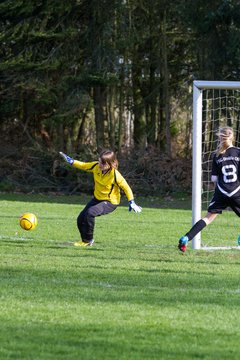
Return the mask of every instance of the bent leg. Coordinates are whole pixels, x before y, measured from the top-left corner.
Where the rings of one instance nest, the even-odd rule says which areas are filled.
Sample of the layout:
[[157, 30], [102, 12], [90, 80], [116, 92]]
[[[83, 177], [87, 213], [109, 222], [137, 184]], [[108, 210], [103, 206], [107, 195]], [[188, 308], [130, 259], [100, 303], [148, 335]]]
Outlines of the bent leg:
[[86, 230], [85, 232], [86, 222], [86, 218], [88, 210], [97, 203], [97, 200], [93, 198], [90, 201], [81, 212], [78, 217], [77, 220], [77, 226], [80, 233], [81, 237], [82, 240], [86, 239], [85, 236]]
[[90, 241], [93, 239], [93, 235], [95, 224], [95, 217], [108, 214], [114, 211], [117, 207], [117, 206], [112, 204], [108, 201], [101, 201], [94, 199], [92, 199], [87, 205], [83, 211], [80, 214], [78, 218], [78, 227], [83, 241]]

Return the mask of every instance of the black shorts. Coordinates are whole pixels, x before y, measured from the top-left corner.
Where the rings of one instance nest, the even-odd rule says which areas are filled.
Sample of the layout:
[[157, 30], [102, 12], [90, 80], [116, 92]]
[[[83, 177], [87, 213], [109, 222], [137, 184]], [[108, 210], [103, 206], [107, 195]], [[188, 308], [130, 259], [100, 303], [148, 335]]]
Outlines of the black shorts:
[[217, 187], [214, 194], [214, 195], [210, 203], [208, 208], [208, 212], [211, 213], [221, 214], [223, 210], [224, 210], [228, 207], [230, 207], [240, 218], [240, 194], [238, 193], [234, 195], [231, 197], [229, 197], [220, 192], [220, 191]]

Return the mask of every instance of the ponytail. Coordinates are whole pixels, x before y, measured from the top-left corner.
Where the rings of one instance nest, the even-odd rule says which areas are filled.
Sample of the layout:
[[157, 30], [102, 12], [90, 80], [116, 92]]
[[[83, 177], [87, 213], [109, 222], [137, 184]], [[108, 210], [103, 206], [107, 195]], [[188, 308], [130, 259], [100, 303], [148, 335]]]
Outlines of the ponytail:
[[218, 133], [217, 134], [219, 138], [219, 143], [216, 151], [216, 155], [218, 156], [225, 153], [228, 148], [233, 144], [234, 133], [232, 128], [230, 127], [222, 127], [224, 128], [220, 128]]

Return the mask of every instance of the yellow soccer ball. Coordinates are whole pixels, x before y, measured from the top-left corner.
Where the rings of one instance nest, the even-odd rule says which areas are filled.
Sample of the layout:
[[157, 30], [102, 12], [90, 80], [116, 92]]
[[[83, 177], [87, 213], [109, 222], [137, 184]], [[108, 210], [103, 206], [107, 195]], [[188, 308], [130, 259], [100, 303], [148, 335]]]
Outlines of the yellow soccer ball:
[[36, 227], [38, 223], [36, 215], [32, 213], [24, 213], [20, 218], [20, 224], [21, 228], [28, 231], [30, 230], [34, 230]]

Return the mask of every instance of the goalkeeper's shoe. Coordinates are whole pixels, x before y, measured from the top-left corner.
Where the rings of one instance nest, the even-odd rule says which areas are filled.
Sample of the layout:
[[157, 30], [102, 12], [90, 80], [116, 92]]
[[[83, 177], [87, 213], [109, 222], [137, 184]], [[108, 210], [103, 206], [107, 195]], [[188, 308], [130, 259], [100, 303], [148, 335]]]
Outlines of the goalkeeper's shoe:
[[76, 242], [75, 241], [74, 246], [79, 247], [89, 247], [93, 245], [94, 244], [94, 240], [93, 239], [90, 241], [82, 241]]
[[187, 236], [184, 236], [180, 238], [178, 245], [178, 249], [183, 252], [185, 252], [187, 248], [187, 245], [189, 240]]

